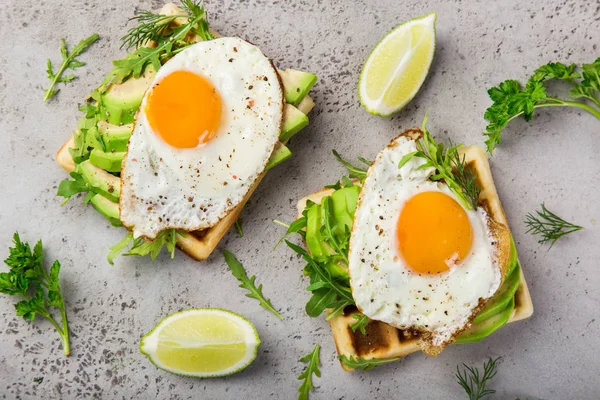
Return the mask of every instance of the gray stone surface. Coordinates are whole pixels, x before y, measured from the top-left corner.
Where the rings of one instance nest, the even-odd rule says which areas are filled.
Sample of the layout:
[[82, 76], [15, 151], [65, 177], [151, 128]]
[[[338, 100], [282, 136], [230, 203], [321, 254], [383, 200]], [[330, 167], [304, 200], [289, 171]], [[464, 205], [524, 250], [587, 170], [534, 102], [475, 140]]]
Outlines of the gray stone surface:
[[[513, 122], [506, 132], [505, 141], [492, 160], [493, 174], [512, 227], [537, 311], [530, 320], [509, 325], [480, 344], [453, 346], [432, 360], [418, 354], [369, 372], [345, 373], [339, 366], [327, 322], [305, 316], [306, 282], [300, 272], [303, 264], [284, 246], [270, 251], [283, 230], [270, 221], [294, 219], [296, 199], [338, 179], [344, 172], [331, 156], [332, 147], [350, 158], [361, 155], [371, 159], [401, 129], [420, 124], [426, 109], [430, 109], [430, 129], [438, 139], [482, 144], [483, 113], [489, 102], [485, 89], [507, 78], [525, 79], [536, 67], [548, 61], [589, 62], [599, 56], [598, 3], [593, 1], [486, 2], [402, 1], [208, 1], [212, 27], [225, 34], [241, 36], [259, 45], [279, 66], [315, 71], [321, 78], [313, 93], [317, 104], [308, 127], [290, 145], [295, 157], [268, 174], [244, 211], [244, 238], [231, 231], [208, 261], [199, 264], [180, 253], [172, 260], [163, 255], [155, 262], [138, 258], [121, 258], [113, 268], [104, 261], [108, 248], [122, 237], [125, 231], [110, 227], [102, 217], [76, 199], [63, 206], [55, 195], [57, 183], [67, 175], [54, 162], [54, 153], [68, 137], [78, 118], [77, 104], [98, 83], [119, 53], [119, 42], [135, 9], [158, 9], [163, 1], [89, 0], [56, 1], [6, 0], [0, 1], [0, 123], [1, 181], [0, 254], [4, 259], [12, 233], [17, 229], [27, 241], [43, 238], [50, 259], [59, 258], [63, 264], [62, 281], [72, 328], [72, 356], [63, 357], [57, 335], [46, 321], [27, 322], [14, 316], [13, 299], [3, 296], [0, 305], [0, 398], [209, 398], [295, 399], [301, 365], [297, 360], [317, 343], [322, 345], [322, 375], [311, 398], [328, 399], [382, 398], [465, 399], [453, 376], [457, 363], [480, 364], [488, 357], [504, 357], [492, 386], [498, 392], [491, 398], [597, 399], [598, 395], [600, 318], [599, 231], [600, 122], [585, 113], [563, 110], [537, 112], [535, 123]], [[253, 321], [263, 339], [258, 358], [246, 371], [224, 379], [200, 380], [182, 378], [156, 370], [138, 350], [139, 338], [167, 314], [190, 307], [224, 307], [243, 314]], [[404, 111], [388, 120], [368, 115], [357, 102], [356, 84], [362, 63], [378, 40], [399, 22], [432, 11], [438, 11], [437, 48], [432, 70], [420, 93]], [[93, 32], [99, 32], [103, 39], [82, 57], [89, 65], [77, 71], [78, 79], [64, 87], [53, 101], [42, 104], [46, 58], [57, 61], [59, 40], [64, 36], [70, 45]], [[550, 251], [526, 231], [522, 218], [543, 201], [560, 215], [586, 226], [586, 230], [557, 243]], [[265, 286], [264, 291], [287, 318], [282, 323], [245, 296], [225, 266], [220, 249], [229, 248]]]

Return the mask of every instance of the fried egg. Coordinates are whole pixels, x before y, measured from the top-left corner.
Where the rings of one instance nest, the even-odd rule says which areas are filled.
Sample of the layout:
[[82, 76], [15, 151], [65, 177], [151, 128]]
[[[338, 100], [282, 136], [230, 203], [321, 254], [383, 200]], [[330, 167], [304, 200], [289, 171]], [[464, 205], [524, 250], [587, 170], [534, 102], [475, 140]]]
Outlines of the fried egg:
[[403, 156], [417, 150], [416, 141], [406, 136], [400, 136], [380, 153], [369, 170], [361, 191], [351, 234], [349, 253], [349, 269], [352, 291], [357, 307], [369, 318], [387, 323], [399, 329], [415, 333], [420, 336], [423, 351], [434, 356], [469, 325], [474, 315], [486, 300], [494, 295], [502, 281], [502, 269], [497, 258], [496, 242], [487, 213], [481, 206], [476, 210], [467, 210], [445, 183], [432, 181], [428, 178], [435, 172], [432, 168], [420, 168], [426, 160], [415, 156], [399, 170], [398, 166]]
[[270, 60], [255, 46], [241, 39], [230, 37], [193, 44], [175, 56], [160, 68], [142, 102], [121, 171], [120, 219], [137, 237], [141, 236], [152, 239], [165, 229], [191, 231], [205, 229], [213, 226], [241, 201], [264, 169], [279, 137], [282, 122], [283, 94], [278, 75]]

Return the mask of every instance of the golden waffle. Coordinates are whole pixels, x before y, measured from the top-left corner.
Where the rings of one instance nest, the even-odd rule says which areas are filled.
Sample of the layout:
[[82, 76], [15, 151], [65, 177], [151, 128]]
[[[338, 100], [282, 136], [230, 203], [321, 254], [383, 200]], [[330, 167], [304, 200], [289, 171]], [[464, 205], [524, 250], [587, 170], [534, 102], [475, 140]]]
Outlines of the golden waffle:
[[[246, 203], [266, 173], [265, 170], [256, 180], [240, 203], [214, 226], [206, 230], [191, 232], [184, 237], [177, 235], [177, 244], [178, 248], [193, 258], [200, 261], [208, 258], [221, 239], [230, 228], [234, 224]], [[75, 165], [68, 150], [69, 148], [74, 146], [74, 140], [72, 136], [63, 145], [56, 154], [56, 160], [59, 165], [68, 172], [74, 171]], [[174, 3], [168, 3], [161, 9], [160, 14], [169, 15], [184, 14]], [[303, 113], [307, 114], [311, 111], [315, 104], [308, 94], [298, 107]], [[185, 24], [188, 21], [177, 19], [173, 22], [177, 25]], [[215, 37], [221, 36], [216, 32], [211, 29], [211, 34]], [[193, 37], [188, 39], [191, 43], [199, 40]], [[152, 42], [147, 45], [152, 48]]]
[[[359, 313], [356, 307], [347, 307], [343, 316], [334, 317], [329, 321], [336, 346], [339, 355], [358, 357], [366, 359], [391, 359], [401, 357], [420, 350], [417, 337], [406, 338], [402, 331], [380, 321], [369, 321], [365, 336], [358, 330], [352, 332], [350, 325], [357, 321], [351, 315]], [[470, 146], [462, 149], [461, 153], [465, 155], [465, 161], [476, 170], [479, 185], [481, 189], [480, 202], [485, 202], [491, 218], [508, 227], [508, 223], [494, 184], [487, 156], [484, 150], [478, 146]], [[519, 286], [515, 295], [515, 308], [508, 322], [513, 322], [528, 318], [533, 314], [533, 306], [530, 294], [521, 268]], [[334, 190], [326, 189], [301, 199], [298, 203], [298, 209], [300, 216], [308, 200], [319, 203], [324, 196], [330, 195]], [[343, 368], [347, 371], [352, 370], [342, 364]]]

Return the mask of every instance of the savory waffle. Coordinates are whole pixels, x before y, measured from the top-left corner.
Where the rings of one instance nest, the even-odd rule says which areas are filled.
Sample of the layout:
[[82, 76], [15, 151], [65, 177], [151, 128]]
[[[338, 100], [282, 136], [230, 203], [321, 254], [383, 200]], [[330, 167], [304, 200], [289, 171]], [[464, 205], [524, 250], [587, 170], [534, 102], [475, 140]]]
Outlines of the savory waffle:
[[[359, 313], [356, 307], [347, 307], [343, 315], [331, 319], [330, 324], [337, 350], [339, 355], [359, 357], [366, 359], [391, 359], [405, 356], [420, 350], [417, 337], [407, 338], [402, 331], [382, 322], [371, 320], [368, 324], [364, 335], [358, 330], [354, 333], [350, 327], [356, 320], [351, 315]], [[508, 227], [508, 223], [494, 184], [488, 160], [485, 152], [480, 146], [470, 146], [462, 149], [461, 153], [464, 154], [466, 163], [473, 168], [477, 175], [477, 180], [481, 189], [480, 202], [484, 202], [491, 218], [496, 221]], [[533, 310], [533, 306], [530, 294], [521, 268], [520, 284], [514, 296], [515, 304], [514, 310], [508, 322], [513, 322], [531, 317]], [[332, 193], [333, 189], [326, 189], [301, 199], [298, 203], [298, 209], [300, 216], [303, 211], [308, 200], [319, 203], [323, 197]], [[351, 370], [343, 364], [341, 366], [347, 371]]]

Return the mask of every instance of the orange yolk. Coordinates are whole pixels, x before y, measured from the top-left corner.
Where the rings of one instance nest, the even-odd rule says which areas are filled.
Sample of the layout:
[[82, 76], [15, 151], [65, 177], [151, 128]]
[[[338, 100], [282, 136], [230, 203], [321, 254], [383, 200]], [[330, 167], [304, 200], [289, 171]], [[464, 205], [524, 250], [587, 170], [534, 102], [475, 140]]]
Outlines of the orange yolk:
[[451, 266], [456, 265], [466, 258], [472, 246], [472, 232], [470, 222], [464, 209], [453, 199], [442, 192], [421, 192], [408, 200], [401, 211], [397, 225], [397, 239], [400, 253], [410, 268], [419, 273], [428, 274], [437, 274], [449, 270]]
[[145, 110], [149, 123], [154, 132], [159, 134], [164, 141], [176, 148], [193, 148], [201, 144], [206, 143], [216, 135], [221, 116], [222, 101], [219, 95], [211, 83], [200, 75], [186, 71], [175, 71], [165, 77], [153, 87], [148, 95]]

